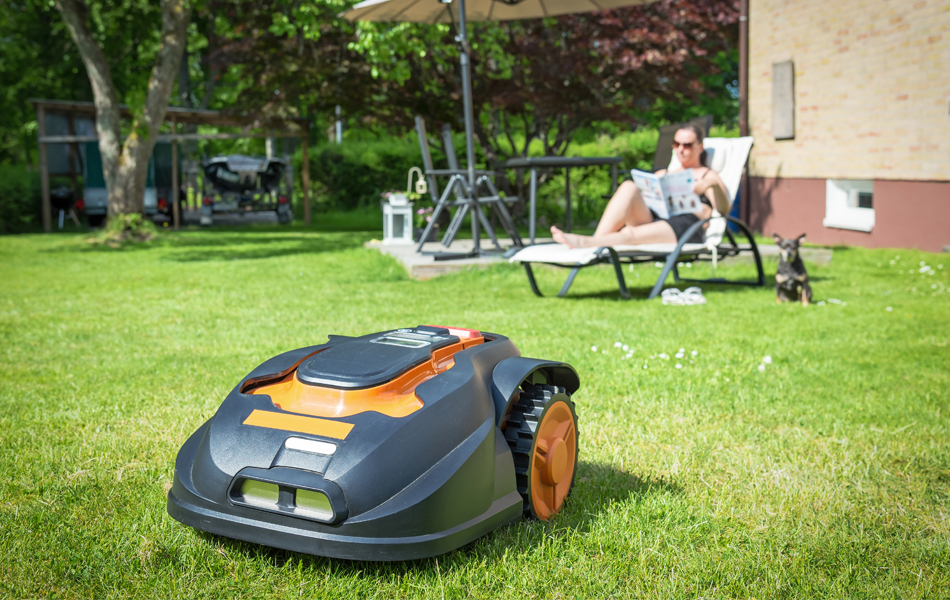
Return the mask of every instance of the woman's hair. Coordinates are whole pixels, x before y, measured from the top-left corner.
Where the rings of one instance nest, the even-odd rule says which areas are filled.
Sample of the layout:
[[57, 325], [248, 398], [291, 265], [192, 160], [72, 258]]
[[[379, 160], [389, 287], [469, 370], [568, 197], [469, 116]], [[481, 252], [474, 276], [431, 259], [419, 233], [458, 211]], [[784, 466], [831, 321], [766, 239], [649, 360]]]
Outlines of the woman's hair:
[[[702, 127], [689, 123], [678, 128], [677, 131], [682, 130], [687, 130], [692, 132], [695, 134], [697, 142], [702, 143], [705, 137], [705, 133]], [[706, 166], [707, 153], [704, 149], [699, 158], [700, 165]]]
[[682, 130], [688, 130], [692, 132], [696, 135], [697, 141], [701, 143], [705, 137], [705, 133], [702, 127], [698, 126], [694, 124], [685, 124], [677, 129], [677, 131]]

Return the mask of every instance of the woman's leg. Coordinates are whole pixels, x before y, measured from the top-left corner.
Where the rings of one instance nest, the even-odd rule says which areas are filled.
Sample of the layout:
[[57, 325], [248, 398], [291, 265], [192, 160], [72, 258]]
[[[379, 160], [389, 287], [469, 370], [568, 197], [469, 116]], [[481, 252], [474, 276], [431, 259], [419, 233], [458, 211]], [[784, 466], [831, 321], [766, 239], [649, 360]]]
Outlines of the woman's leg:
[[655, 219], [642, 198], [640, 191], [632, 181], [627, 180], [620, 185], [610, 200], [595, 231], [594, 236], [616, 232], [625, 226], [636, 226], [650, 223]]
[[654, 221], [653, 215], [643, 200], [639, 190], [633, 182], [628, 180], [622, 183], [609, 202], [593, 236], [584, 236], [576, 234], [565, 233], [555, 226], [551, 227], [552, 236], [556, 242], [573, 247], [604, 246], [634, 244], [676, 242], [675, 235], [671, 227], [664, 221]]
[[621, 230], [600, 235], [586, 236], [577, 234], [565, 233], [555, 227], [551, 227], [554, 240], [571, 248], [666, 243], [677, 243], [676, 236], [671, 226], [666, 221], [658, 220], [646, 224], [635, 226], [624, 226]]

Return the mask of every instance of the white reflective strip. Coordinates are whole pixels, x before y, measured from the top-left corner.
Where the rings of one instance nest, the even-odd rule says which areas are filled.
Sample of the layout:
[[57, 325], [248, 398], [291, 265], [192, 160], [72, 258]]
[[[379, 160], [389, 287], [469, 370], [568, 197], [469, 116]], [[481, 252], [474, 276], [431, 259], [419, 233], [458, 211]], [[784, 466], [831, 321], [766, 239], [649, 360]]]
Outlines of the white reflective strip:
[[286, 438], [285, 447], [292, 450], [324, 455], [333, 455], [337, 449], [336, 445], [331, 443], [295, 437]]

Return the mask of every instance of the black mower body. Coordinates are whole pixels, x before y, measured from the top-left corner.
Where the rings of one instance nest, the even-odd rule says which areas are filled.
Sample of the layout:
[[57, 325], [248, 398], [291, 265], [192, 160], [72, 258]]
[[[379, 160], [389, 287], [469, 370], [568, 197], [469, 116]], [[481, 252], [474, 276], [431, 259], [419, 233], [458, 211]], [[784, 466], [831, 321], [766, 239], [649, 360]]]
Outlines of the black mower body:
[[[216, 413], [185, 442], [176, 459], [174, 483], [168, 497], [167, 512], [181, 523], [215, 534], [299, 552], [356, 560], [409, 560], [441, 554], [468, 543], [498, 527], [521, 518], [526, 507], [516, 485], [514, 461], [501, 427], [521, 384], [526, 381], [558, 385], [573, 393], [579, 385], [574, 369], [563, 363], [522, 358], [516, 346], [504, 336], [484, 332], [484, 342], [454, 353], [454, 365], [415, 387], [415, 396], [423, 406], [406, 416], [393, 417], [370, 409], [347, 416], [317, 418], [308, 433], [309, 417], [282, 410], [266, 395], [252, 393], [259, 386], [288, 376], [306, 384], [346, 391], [371, 389], [408, 371], [440, 347], [460, 341], [446, 329], [421, 327], [372, 334], [356, 338], [332, 336], [326, 344], [298, 349], [276, 356], [256, 368], [232, 390]], [[428, 347], [402, 348], [378, 340], [429, 335]], [[318, 497], [317, 509], [302, 509], [295, 498]], [[279, 426], [250, 424], [259, 416], [277, 421]], [[257, 496], [257, 485], [267, 489]]]

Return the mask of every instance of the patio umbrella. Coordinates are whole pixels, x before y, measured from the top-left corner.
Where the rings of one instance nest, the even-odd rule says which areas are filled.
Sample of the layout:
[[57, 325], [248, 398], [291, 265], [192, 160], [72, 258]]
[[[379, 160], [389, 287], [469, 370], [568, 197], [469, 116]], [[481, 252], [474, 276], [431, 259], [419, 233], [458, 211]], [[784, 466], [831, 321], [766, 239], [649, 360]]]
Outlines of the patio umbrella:
[[653, 0], [469, 0], [465, 2], [444, 2], [440, 0], [367, 0], [358, 4], [344, 14], [347, 19], [381, 22], [394, 21], [433, 23], [458, 21], [463, 10], [468, 21], [499, 21], [538, 18], [608, 9], [647, 3]]

